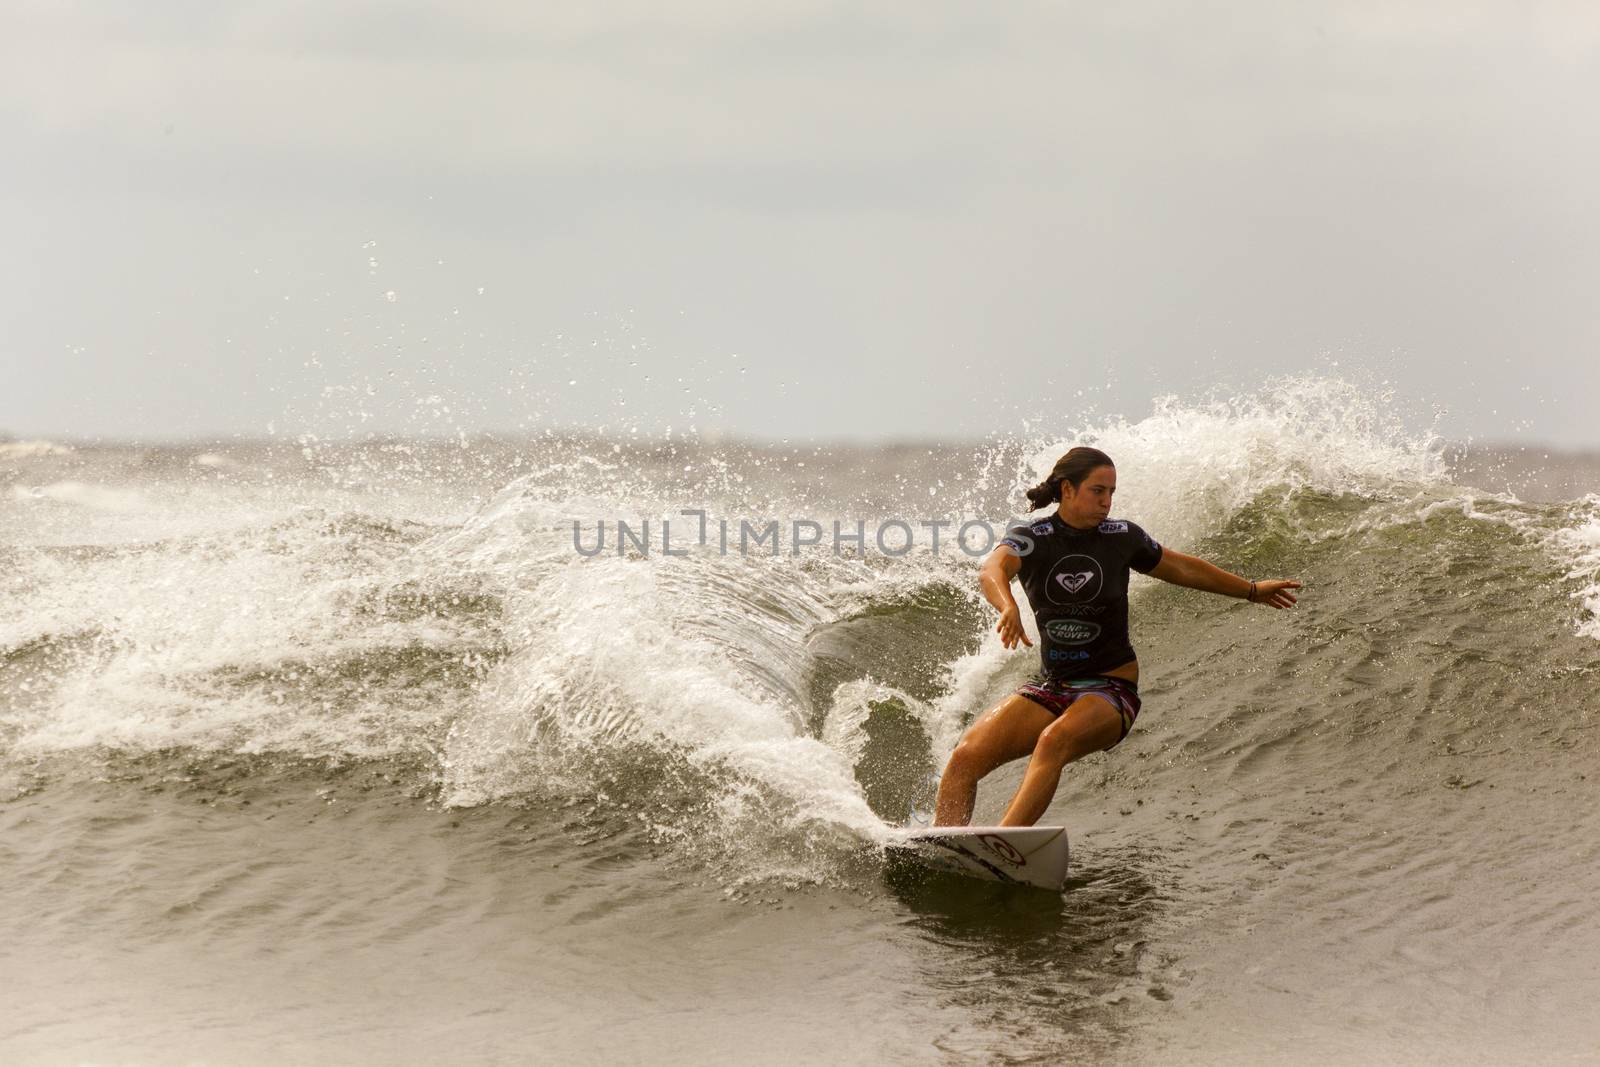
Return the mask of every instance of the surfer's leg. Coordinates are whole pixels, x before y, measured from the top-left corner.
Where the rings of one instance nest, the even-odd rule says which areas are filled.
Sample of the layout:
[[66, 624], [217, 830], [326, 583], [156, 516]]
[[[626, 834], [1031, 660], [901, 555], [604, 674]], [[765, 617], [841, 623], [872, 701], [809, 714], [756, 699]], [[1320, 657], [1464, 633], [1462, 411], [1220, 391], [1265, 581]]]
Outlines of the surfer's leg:
[[1087, 693], [1077, 700], [1039, 735], [1022, 782], [1001, 821], [1001, 826], [1031, 826], [1040, 818], [1053, 798], [1064, 766], [1084, 756], [1114, 746], [1123, 736], [1124, 724], [1122, 716], [1107, 698]]
[[1013, 694], [980, 717], [969, 727], [949, 759], [939, 784], [934, 826], [965, 826], [970, 821], [979, 780], [1000, 765], [1025, 756], [1034, 751], [1041, 733], [1055, 721], [1055, 716], [1034, 701]]

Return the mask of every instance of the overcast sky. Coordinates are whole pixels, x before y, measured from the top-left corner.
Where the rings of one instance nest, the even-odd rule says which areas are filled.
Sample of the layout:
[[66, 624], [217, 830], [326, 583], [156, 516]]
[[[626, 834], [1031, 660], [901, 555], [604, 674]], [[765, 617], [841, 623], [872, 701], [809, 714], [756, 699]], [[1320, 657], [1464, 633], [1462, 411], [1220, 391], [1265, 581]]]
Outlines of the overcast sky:
[[512, 430], [577, 425], [827, 438], [983, 435], [1034, 418], [1094, 411], [1140, 417], [1157, 394], [1250, 391], [1275, 374], [1333, 375], [1389, 387], [1448, 436], [1600, 447], [1600, 126], [1600, 7], [1572, 4], [729, 3], [467, 4], [302, 0], [265, 4], [0, 0], [0, 432], [49, 437]]

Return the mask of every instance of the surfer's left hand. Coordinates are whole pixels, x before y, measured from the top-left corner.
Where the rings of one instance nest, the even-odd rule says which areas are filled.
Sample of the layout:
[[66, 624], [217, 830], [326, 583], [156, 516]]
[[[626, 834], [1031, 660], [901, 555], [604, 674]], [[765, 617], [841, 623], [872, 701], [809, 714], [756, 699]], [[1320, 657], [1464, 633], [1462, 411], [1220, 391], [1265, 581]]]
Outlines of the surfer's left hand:
[[1303, 588], [1302, 583], [1294, 580], [1265, 580], [1255, 582], [1255, 592], [1251, 599], [1253, 603], [1265, 604], [1276, 609], [1292, 608], [1297, 602], [1297, 598], [1287, 590]]

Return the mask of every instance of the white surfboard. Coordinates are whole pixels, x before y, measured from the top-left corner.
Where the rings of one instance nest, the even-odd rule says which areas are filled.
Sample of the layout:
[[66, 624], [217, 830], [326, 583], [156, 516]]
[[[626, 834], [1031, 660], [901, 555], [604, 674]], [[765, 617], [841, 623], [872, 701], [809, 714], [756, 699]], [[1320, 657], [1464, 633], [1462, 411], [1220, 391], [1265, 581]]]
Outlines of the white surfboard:
[[1013, 884], [1021, 884], [1058, 891], [1064, 887], [1068, 864], [1068, 836], [1063, 826], [1034, 826], [1030, 827], [940, 827], [908, 829], [899, 832], [891, 848], [931, 868]]

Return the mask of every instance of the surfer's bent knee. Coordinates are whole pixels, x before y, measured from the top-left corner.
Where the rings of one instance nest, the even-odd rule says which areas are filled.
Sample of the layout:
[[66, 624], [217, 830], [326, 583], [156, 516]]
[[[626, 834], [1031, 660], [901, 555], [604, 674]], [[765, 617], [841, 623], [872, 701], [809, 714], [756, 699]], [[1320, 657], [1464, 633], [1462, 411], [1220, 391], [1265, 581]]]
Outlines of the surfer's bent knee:
[[963, 738], [951, 753], [943, 776], [949, 778], [977, 780], [983, 777], [992, 769], [988, 745], [968, 738]]
[[1126, 734], [1126, 721], [1120, 710], [1110, 701], [1096, 695], [1081, 697], [1053, 723], [1042, 732], [1037, 743], [1035, 754], [1052, 762], [1064, 765], [1097, 751], [1103, 751], [1115, 746]]
[[973, 768], [980, 778], [1001, 764], [1026, 755], [1032, 750], [1039, 734], [1052, 721], [1049, 713], [1031, 701], [1013, 695], [984, 714], [968, 728], [951, 755], [950, 764]]
[[942, 779], [947, 779], [962, 777], [977, 777], [973, 770], [980, 761], [975, 747], [964, 741], [957, 745], [950, 755]]

